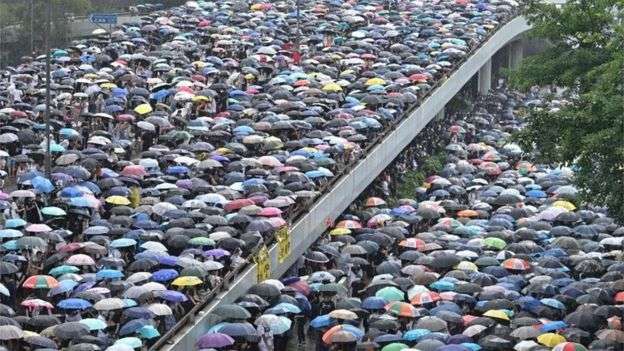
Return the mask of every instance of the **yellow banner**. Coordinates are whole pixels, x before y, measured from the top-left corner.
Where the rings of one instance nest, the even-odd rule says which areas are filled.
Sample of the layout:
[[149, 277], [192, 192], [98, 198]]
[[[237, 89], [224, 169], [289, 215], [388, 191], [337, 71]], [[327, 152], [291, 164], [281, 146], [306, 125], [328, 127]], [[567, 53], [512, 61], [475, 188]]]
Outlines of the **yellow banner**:
[[290, 234], [288, 226], [283, 226], [277, 231], [276, 235], [278, 247], [278, 262], [283, 263], [291, 254], [291, 245]]
[[264, 244], [259, 251], [256, 257], [255, 261], [257, 265], [257, 282], [261, 282], [265, 280], [270, 279], [270, 259], [268, 250]]

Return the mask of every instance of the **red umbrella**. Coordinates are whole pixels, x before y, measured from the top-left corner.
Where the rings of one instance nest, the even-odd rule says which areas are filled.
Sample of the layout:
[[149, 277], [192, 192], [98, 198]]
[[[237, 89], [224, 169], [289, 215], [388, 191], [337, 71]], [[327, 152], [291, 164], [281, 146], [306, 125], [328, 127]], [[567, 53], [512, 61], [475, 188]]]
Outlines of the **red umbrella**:
[[503, 267], [509, 270], [520, 271], [524, 271], [532, 269], [530, 263], [525, 260], [517, 258], [510, 258], [504, 261], [503, 260], [502, 267]]
[[224, 209], [229, 212], [235, 211], [241, 209], [242, 207], [254, 205], [255, 204], [252, 200], [248, 199], [237, 199], [225, 204]]

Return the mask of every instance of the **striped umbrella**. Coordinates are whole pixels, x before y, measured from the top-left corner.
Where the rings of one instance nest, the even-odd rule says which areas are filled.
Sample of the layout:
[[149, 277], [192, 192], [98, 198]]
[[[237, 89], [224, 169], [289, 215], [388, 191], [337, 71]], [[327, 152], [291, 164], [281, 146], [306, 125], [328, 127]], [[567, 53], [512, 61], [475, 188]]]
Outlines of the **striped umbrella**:
[[415, 305], [422, 305], [435, 302], [440, 300], [441, 298], [439, 294], [435, 292], [429, 291], [425, 291], [427, 292], [423, 292], [415, 294], [412, 298], [410, 302]]
[[385, 306], [386, 311], [396, 316], [405, 317], [417, 317], [419, 314], [418, 310], [413, 306], [408, 303], [398, 301], [394, 301]]
[[23, 287], [33, 289], [50, 289], [55, 288], [59, 284], [56, 279], [48, 275], [35, 275], [30, 277], [23, 282]]

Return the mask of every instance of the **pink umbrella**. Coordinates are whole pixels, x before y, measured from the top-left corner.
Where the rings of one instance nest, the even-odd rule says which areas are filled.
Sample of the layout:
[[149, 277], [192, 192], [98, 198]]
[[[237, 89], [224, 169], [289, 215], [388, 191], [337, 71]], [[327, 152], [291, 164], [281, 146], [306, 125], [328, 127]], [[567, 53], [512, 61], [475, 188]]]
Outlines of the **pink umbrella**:
[[284, 165], [278, 160], [278, 159], [273, 156], [262, 156], [258, 158], [258, 160], [263, 166], [272, 167], [280, 167]]
[[45, 224], [32, 224], [27, 227], [26, 226], [26, 231], [34, 233], [41, 233], [48, 232], [52, 231], [52, 228]]
[[259, 216], [270, 217], [279, 217], [282, 213], [282, 212], [279, 208], [273, 207], [265, 207], [267, 208], [263, 208], [258, 214]]
[[283, 218], [279, 217], [272, 217], [268, 218], [268, 220], [275, 229], [279, 228], [285, 225], [287, 225], [287, 223]]
[[8, 200], [10, 198], [9, 194], [6, 193], [2, 191], [0, 191], [0, 200]]
[[83, 266], [88, 266], [95, 265], [95, 261], [89, 256], [84, 254], [77, 254], [69, 257], [66, 261], [66, 263], [70, 265]]
[[42, 308], [53, 309], [54, 307], [50, 302], [44, 301], [40, 299], [27, 299], [29, 300], [25, 300], [20, 304], [23, 306], [27, 308], [32, 310], [38, 308]]
[[140, 165], [130, 165], [125, 167], [124, 168], [120, 174], [124, 176], [131, 177], [142, 177], [147, 175], [147, 172], [146, 172], [144, 167]]

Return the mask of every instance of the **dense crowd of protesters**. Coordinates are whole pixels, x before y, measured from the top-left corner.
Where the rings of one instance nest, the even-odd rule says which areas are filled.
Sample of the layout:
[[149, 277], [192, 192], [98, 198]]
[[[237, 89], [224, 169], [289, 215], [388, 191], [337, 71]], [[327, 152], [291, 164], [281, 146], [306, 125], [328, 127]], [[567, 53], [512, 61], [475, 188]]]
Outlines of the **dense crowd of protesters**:
[[[547, 98], [536, 89], [527, 95], [501, 89], [475, 103], [471, 113], [451, 115], [443, 132], [445, 165], [438, 174], [431, 174], [411, 198], [394, 199], [364, 196], [355, 202], [282, 279], [265, 281], [254, 286], [234, 304], [215, 311], [218, 323], [196, 343], [198, 348], [284, 350], [289, 342], [297, 341], [299, 349], [331, 350], [434, 351], [511, 350], [522, 351], [621, 350], [624, 340], [622, 323], [624, 296], [623, 254], [624, 228], [607, 215], [604, 209], [582, 206], [577, 189], [572, 184], [574, 173], [570, 168], [531, 163], [536, 150], [523, 150], [511, 140], [511, 134], [524, 125], [518, 111], [537, 108], [555, 111], [569, 101], [560, 96]], [[249, 314], [235, 312], [242, 308]]]

